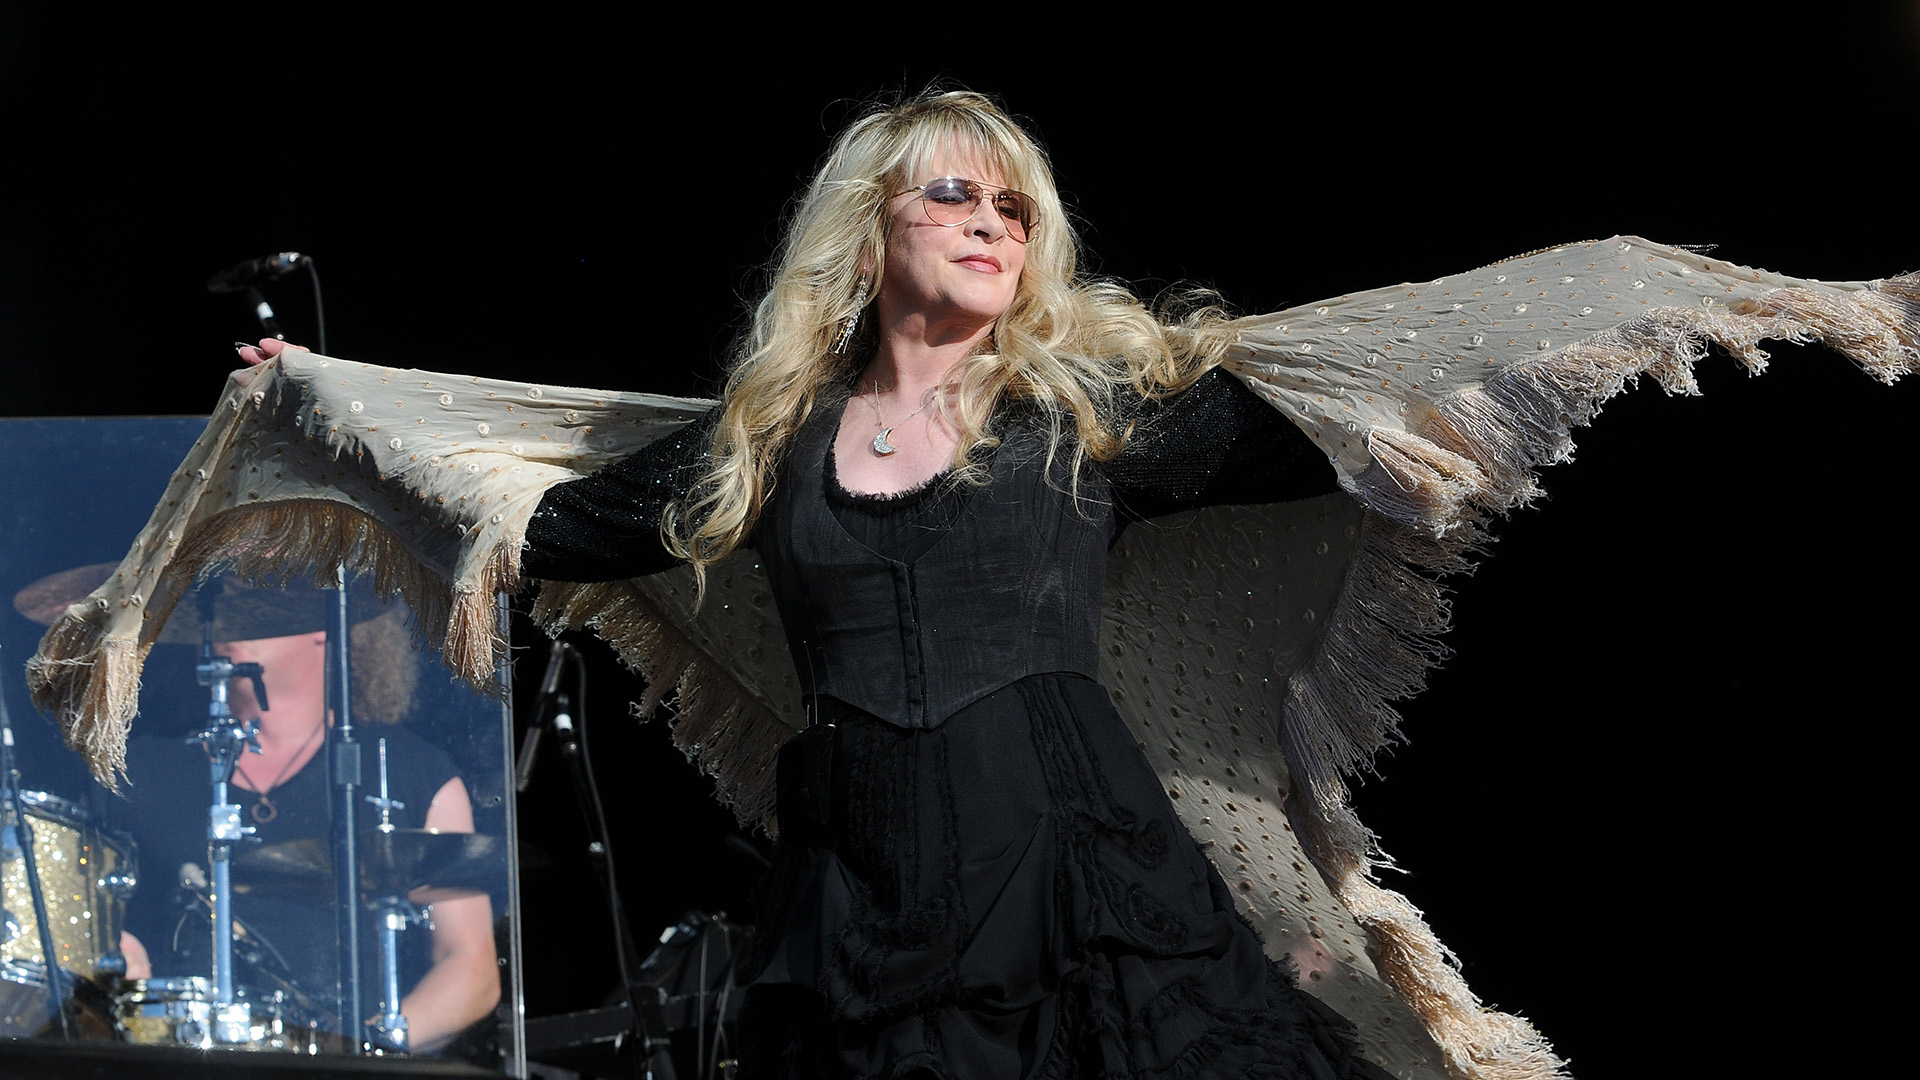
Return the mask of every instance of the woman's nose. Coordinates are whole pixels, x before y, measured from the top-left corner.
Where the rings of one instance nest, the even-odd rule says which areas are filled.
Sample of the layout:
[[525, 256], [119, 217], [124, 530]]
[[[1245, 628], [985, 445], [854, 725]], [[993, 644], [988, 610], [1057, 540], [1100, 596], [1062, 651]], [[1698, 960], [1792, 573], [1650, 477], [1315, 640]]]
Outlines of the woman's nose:
[[1001, 216], [996, 205], [991, 198], [983, 198], [973, 218], [967, 223], [967, 227], [973, 235], [981, 236], [991, 243], [1008, 234], [1007, 223]]

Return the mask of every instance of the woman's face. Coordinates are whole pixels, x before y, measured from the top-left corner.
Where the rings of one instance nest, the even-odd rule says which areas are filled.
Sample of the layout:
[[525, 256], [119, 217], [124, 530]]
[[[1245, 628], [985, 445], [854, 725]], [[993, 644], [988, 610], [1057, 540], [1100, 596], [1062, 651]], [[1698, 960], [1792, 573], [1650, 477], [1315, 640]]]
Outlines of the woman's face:
[[[985, 200], [967, 223], [952, 227], [935, 224], [926, 214], [917, 190], [894, 196], [882, 287], [877, 302], [882, 333], [899, 332], [921, 335], [936, 343], [982, 337], [1012, 304], [1018, 291], [1027, 246], [1009, 235], [1006, 220]], [[999, 171], [983, 166], [975, 156], [942, 149], [909, 187], [943, 177], [961, 177], [997, 190], [1005, 186]]]

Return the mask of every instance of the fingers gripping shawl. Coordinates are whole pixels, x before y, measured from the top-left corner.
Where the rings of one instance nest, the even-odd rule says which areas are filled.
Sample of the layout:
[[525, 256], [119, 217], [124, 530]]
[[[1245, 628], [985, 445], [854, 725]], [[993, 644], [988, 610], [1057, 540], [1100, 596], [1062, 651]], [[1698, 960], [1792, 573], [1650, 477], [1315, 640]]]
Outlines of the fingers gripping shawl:
[[[1247, 320], [1225, 363], [1327, 450], [1349, 495], [1280, 506], [1212, 509], [1136, 526], [1115, 550], [1108, 577], [1102, 675], [1181, 814], [1276, 953], [1293, 955], [1312, 989], [1358, 1023], [1366, 1052], [1403, 1076], [1536, 1077], [1562, 1075], [1562, 1065], [1524, 1019], [1482, 1009], [1412, 904], [1372, 879], [1380, 856], [1350, 808], [1343, 779], [1399, 734], [1391, 702], [1417, 692], [1441, 655], [1448, 608], [1438, 578], [1466, 567], [1487, 521], [1538, 494], [1533, 470], [1571, 454], [1570, 432], [1644, 372], [1671, 392], [1694, 393], [1690, 366], [1716, 341], [1758, 372], [1763, 337], [1829, 343], [1887, 382], [1912, 369], [1920, 339], [1920, 281], [1817, 284], [1737, 267], [1629, 237], [1534, 253], [1458, 277], [1386, 289]], [[143, 657], [168, 610], [201, 570], [221, 563], [269, 580], [344, 561], [408, 596], [425, 633], [468, 680], [484, 686], [502, 643], [490, 596], [518, 585], [518, 555], [527, 519], [547, 486], [591, 470], [709, 407], [709, 403], [490, 382], [300, 356], [234, 376], [220, 410], [116, 576], [51, 630], [29, 673], [36, 692], [103, 778], [119, 769]], [[647, 707], [677, 687], [676, 743], [711, 773], [743, 822], [765, 824], [772, 814], [772, 755], [797, 722], [793, 672], [764, 579], [745, 550], [710, 572], [708, 603], [690, 617], [686, 574], [601, 585], [545, 583], [535, 615], [550, 627], [591, 626], [649, 679]]]

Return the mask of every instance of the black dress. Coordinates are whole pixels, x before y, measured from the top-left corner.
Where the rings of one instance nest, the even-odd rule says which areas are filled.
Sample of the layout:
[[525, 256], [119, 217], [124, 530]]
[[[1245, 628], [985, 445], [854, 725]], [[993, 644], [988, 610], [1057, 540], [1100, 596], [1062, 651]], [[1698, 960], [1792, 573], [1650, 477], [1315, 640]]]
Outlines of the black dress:
[[[1032, 419], [1007, 418], [985, 487], [936, 481], [903, 497], [861, 497], [839, 487], [828, 450], [842, 410], [824, 407], [796, 439], [756, 539], [820, 727], [783, 750], [780, 814], [783, 835], [758, 936], [747, 1013], [748, 1075], [790, 1077], [1330, 1077], [1383, 1075], [1354, 1058], [1343, 1020], [1295, 985], [1292, 971], [1268, 959], [1215, 871], [1178, 823], [1158, 780], [1093, 675], [1105, 551], [1126, 521], [1208, 503], [1280, 501], [1329, 491], [1331, 470], [1300, 434], [1228, 377], [1216, 373], [1170, 403], [1143, 407], [1127, 453], [1067, 483]], [[528, 574], [549, 577], [635, 560], [612, 551], [605, 525], [621, 517], [613, 499], [644, 506], [671, 486], [665, 453], [550, 492], [529, 534]], [[690, 432], [678, 460], [694, 469], [701, 432]]]

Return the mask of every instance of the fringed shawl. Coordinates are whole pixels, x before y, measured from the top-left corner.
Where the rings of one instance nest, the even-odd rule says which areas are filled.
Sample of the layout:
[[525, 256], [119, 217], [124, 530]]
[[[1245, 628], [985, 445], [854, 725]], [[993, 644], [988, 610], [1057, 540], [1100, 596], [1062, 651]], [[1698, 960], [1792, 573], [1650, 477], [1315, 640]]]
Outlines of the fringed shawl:
[[[1563, 1065], [1526, 1020], [1482, 1008], [1415, 907], [1375, 880], [1377, 848], [1350, 808], [1345, 780], [1399, 734], [1392, 702], [1417, 692], [1442, 651], [1448, 604], [1438, 579], [1468, 566], [1490, 519], [1537, 496], [1536, 468], [1568, 458], [1572, 430], [1643, 373], [1670, 392], [1695, 393], [1691, 367], [1716, 342], [1758, 373], [1763, 338], [1826, 343], [1889, 383], [1920, 361], [1920, 277], [1828, 284], [1797, 280], [1626, 237], [1538, 251], [1472, 272], [1242, 320], [1224, 364], [1308, 433], [1333, 461], [1346, 495], [1277, 506], [1217, 508], [1132, 528], [1112, 553], [1103, 636], [1104, 680], [1182, 815], [1276, 955], [1291, 954], [1315, 977], [1303, 982], [1359, 1024], [1365, 1052], [1401, 1075], [1513, 1078], [1563, 1076]], [[218, 566], [276, 581], [341, 563], [404, 595], [452, 668], [481, 687], [506, 646], [491, 598], [520, 587], [519, 556], [528, 519], [547, 487], [592, 471], [712, 407], [708, 402], [443, 376], [294, 353], [232, 376], [218, 411], [114, 577], [50, 629], [28, 671], [33, 691], [103, 782], [116, 782], [137, 700], [140, 666], [164, 619], [197, 577]], [[774, 752], [800, 721], [793, 672], [765, 582], [746, 550], [710, 570], [707, 602], [692, 615], [690, 572], [595, 586], [542, 582], [535, 616], [550, 628], [591, 627], [648, 679], [644, 711], [677, 690], [674, 738], [746, 824], [770, 823]]]

